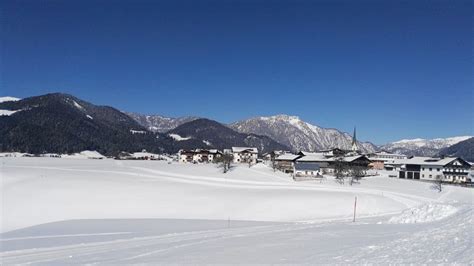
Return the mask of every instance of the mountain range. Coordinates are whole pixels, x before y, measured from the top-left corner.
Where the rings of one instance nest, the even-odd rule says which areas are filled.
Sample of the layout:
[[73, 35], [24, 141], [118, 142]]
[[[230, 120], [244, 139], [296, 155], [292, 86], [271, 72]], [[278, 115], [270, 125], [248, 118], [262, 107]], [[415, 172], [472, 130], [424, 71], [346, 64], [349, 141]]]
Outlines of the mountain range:
[[472, 138], [472, 136], [460, 136], [458, 137], [445, 138], [427, 139], [406, 139], [394, 142], [381, 146], [380, 149], [395, 153], [404, 154], [410, 156], [437, 156], [440, 152], [442, 150], [456, 144], [466, 140]]
[[183, 124], [165, 133], [151, 131], [148, 127], [143, 126], [130, 116], [112, 107], [95, 105], [68, 94], [58, 93], [53, 93], [24, 99], [6, 98], [0, 99], [0, 152], [10, 152], [14, 151], [30, 153], [73, 153], [85, 150], [96, 150], [105, 155], [115, 155], [122, 151], [133, 152], [145, 149], [150, 152], [161, 153], [176, 153], [179, 149], [202, 148], [229, 148], [233, 146], [251, 146], [258, 147], [261, 152], [266, 152], [276, 149], [287, 149], [289, 148], [267, 137], [251, 134], [239, 133], [215, 121], [204, 119], [196, 119]]
[[[335, 148], [351, 149], [352, 135], [335, 129], [319, 127], [303, 121], [296, 116], [280, 115], [253, 118], [226, 125], [212, 120], [190, 116], [186, 117], [172, 118], [155, 115], [143, 115], [135, 113], [124, 113], [112, 107], [95, 105], [68, 94], [53, 93], [22, 99], [11, 97], [0, 97], [0, 151], [18, 151], [32, 153], [42, 153], [46, 152], [69, 153], [85, 150], [96, 150], [106, 155], [114, 155], [121, 151], [139, 151], [143, 149], [153, 152], [175, 153], [180, 149], [199, 148], [215, 148], [222, 149], [234, 146], [257, 146], [262, 153], [273, 150], [314, 151]], [[472, 149], [472, 141], [469, 136], [427, 140], [423, 139], [403, 140], [383, 145], [378, 147], [370, 142], [358, 142], [359, 149], [364, 152], [371, 152], [382, 149], [391, 152], [421, 156], [434, 156], [440, 154], [462, 154], [466, 157]]]
[[[256, 134], [268, 136], [281, 143], [288, 146], [295, 151], [318, 151], [332, 148], [351, 149], [352, 141], [352, 135], [342, 132], [336, 129], [324, 128], [310, 124], [301, 120], [298, 116], [277, 115], [268, 117], [258, 117], [236, 122], [228, 125], [239, 132]], [[358, 142], [359, 149], [363, 152], [373, 152], [377, 150], [376, 146], [369, 142]]]

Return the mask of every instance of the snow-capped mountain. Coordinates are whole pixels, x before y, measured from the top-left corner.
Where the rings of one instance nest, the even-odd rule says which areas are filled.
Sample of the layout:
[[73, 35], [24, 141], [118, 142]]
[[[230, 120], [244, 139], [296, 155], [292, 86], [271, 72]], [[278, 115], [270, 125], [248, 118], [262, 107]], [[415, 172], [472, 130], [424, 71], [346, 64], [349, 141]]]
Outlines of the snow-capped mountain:
[[[267, 136], [291, 148], [295, 151], [305, 150], [306, 151], [315, 151], [333, 148], [351, 149], [352, 135], [348, 134], [335, 129], [325, 128], [313, 125], [303, 121], [298, 116], [280, 115], [266, 117], [258, 117], [240, 121], [231, 124], [230, 127], [242, 133], [250, 133]], [[376, 146], [369, 142], [358, 142], [359, 149], [364, 152], [372, 152], [378, 149]]]
[[150, 131], [163, 133], [173, 129], [185, 123], [190, 122], [199, 118], [199, 117], [188, 116], [175, 118], [161, 116], [159, 115], [147, 115], [135, 113], [125, 113], [136, 121], [143, 126], [149, 129]]
[[467, 139], [472, 138], [472, 136], [460, 136], [456, 137], [445, 138], [427, 139], [423, 139], [419, 138], [415, 139], [405, 139], [383, 145], [381, 149], [391, 152], [396, 153], [415, 156], [433, 156], [437, 155], [440, 151], [442, 149], [449, 147]]

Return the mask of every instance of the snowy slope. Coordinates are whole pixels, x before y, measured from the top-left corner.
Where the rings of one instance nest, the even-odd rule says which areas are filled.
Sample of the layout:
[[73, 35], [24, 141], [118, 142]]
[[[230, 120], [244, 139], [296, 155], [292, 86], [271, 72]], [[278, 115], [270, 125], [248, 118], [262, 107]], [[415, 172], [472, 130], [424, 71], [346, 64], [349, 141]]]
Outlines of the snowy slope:
[[[335, 129], [324, 128], [310, 124], [301, 120], [298, 116], [278, 115], [268, 117], [258, 117], [236, 122], [230, 125], [230, 127], [240, 132], [247, 133], [251, 133], [268, 136], [277, 141], [292, 148], [296, 151], [304, 150], [309, 151], [314, 151], [333, 148], [337, 147], [345, 149], [351, 149], [352, 136], [346, 133], [341, 132]], [[376, 146], [368, 142], [359, 142], [360, 149], [365, 152], [372, 152], [376, 150]]]
[[386, 144], [381, 147], [384, 150], [395, 153], [418, 156], [434, 156], [438, 154], [441, 150], [441, 149], [449, 147], [467, 139], [472, 138], [472, 136], [460, 136], [456, 137], [446, 138], [424, 139], [419, 138], [415, 139], [406, 139]]
[[[365, 178], [357, 186], [339, 185], [330, 178], [322, 182], [294, 182], [289, 176], [272, 170], [260, 164], [251, 168], [241, 166], [224, 175], [216, 165], [170, 164], [152, 161], [84, 160], [41, 158], [1, 158], [2, 222], [0, 260], [4, 265], [19, 264], [129, 264], [330, 264], [432, 264], [473, 263], [472, 227], [474, 215], [472, 201], [474, 189], [446, 186], [441, 194], [431, 189], [428, 183], [382, 177]], [[357, 196], [357, 222], [352, 222], [354, 196]]]
[[6, 96], [2, 96], [4, 97], [0, 97], [0, 103], [2, 102], [13, 101], [17, 101], [22, 99], [14, 97]]
[[140, 124], [145, 127], [154, 132], [159, 132], [163, 133], [171, 130], [185, 123], [198, 119], [198, 117], [187, 116], [183, 117], [174, 118], [157, 115], [146, 115], [135, 113], [126, 113]]

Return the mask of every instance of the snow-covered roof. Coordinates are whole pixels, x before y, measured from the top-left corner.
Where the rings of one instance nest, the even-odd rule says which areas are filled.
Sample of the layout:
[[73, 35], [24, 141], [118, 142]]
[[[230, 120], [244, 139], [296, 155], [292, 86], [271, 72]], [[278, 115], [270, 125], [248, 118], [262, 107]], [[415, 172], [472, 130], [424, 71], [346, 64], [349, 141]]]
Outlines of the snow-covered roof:
[[327, 162], [332, 161], [335, 159], [326, 157], [321, 153], [312, 153], [311, 155], [307, 155], [297, 159], [296, 161], [301, 162]]
[[232, 147], [232, 152], [237, 153], [245, 152], [258, 153], [258, 149], [253, 147]]
[[351, 156], [343, 157], [343, 161], [347, 162], [351, 162], [358, 159], [362, 157], [366, 157], [363, 155], [358, 155], [354, 156]]
[[287, 161], [291, 161], [295, 160], [301, 156], [302, 155], [288, 154], [283, 154], [279, 156], [274, 160]]
[[448, 164], [457, 159], [459, 158], [455, 157], [435, 158], [429, 157], [413, 157], [409, 159], [399, 160], [395, 161], [401, 164], [411, 164], [424, 165], [443, 166]]

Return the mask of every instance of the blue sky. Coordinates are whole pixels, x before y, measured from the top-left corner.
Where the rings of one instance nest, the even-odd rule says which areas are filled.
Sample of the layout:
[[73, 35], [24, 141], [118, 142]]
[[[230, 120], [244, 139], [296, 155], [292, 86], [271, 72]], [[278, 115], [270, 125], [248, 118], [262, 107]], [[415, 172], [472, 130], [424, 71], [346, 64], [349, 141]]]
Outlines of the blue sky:
[[350, 132], [356, 124], [359, 138], [379, 144], [404, 138], [431, 138], [473, 134], [473, 128], [472, 1], [228, 1], [87, 1], [2, 1], [1, 95], [25, 97], [52, 92], [67, 92], [94, 103], [113, 106], [122, 110], [170, 116], [197, 115], [228, 123], [245, 118], [285, 113], [298, 116], [311, 123]]

